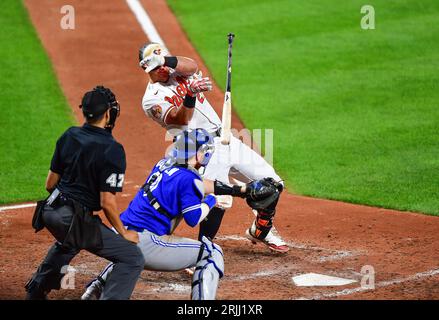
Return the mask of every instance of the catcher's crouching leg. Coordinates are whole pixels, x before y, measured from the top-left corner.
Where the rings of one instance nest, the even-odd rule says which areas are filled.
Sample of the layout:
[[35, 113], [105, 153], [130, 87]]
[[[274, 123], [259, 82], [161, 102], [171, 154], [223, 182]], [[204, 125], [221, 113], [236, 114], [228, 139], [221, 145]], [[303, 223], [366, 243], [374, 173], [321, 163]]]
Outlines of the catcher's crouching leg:
[[219, 279], [224, 275], [224, 262], [222, 249], [216, 244], [215, 244], [205, 237], [201, 239], [203, 246], [201, 246], [198, 260], [192, 280], [192, 292], [191, 296], [192, 300], [215, 300]]

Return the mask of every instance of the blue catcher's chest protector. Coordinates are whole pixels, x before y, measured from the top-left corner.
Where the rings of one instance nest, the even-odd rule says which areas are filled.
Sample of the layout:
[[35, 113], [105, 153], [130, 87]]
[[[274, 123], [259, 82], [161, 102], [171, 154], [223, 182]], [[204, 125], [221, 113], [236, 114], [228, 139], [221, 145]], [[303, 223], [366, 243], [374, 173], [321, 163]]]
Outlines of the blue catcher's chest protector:
[[124, 225], [138, 231], [145, 229], [158, 235], [171, 234], [181, 220], [185, 212], [199, 208], [204, 195], [202, 188], [202, 180], [198, 173], [193, 169], [181, 166], [170, 165], [166, 158], [158, 162], [147, 179], [144, 186], [138, 192], [127, 208], [121, 215], [121, 219]]

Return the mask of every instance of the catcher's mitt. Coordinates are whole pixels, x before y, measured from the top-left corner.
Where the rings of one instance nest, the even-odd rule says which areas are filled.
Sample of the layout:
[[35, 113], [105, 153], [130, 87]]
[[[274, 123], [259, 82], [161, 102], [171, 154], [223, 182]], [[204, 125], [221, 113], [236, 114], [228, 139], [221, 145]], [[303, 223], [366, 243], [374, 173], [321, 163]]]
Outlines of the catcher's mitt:
[[247, 194], [246, 198], [247, 204], [253, 209], [260, 210], [266, 208], [277, 200], [282, 190], [282, 184], [276, 181], [272, 178], [264, 178], [264, 179], [253, 181], [247, 184]]

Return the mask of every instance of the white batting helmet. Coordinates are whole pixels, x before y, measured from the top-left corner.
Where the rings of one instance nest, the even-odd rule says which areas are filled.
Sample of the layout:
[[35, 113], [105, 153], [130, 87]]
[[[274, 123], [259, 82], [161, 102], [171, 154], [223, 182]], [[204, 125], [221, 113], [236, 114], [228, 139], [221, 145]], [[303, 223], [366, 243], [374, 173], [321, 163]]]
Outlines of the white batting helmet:
[[169, 52], [165, 46], [161, 44], [152, 42], [146, 44], [140, 48], [139, 53], [139, 65], [143, 68], [145, 61], [146, 58], [153, 54], [164, 56], [168, 56]]

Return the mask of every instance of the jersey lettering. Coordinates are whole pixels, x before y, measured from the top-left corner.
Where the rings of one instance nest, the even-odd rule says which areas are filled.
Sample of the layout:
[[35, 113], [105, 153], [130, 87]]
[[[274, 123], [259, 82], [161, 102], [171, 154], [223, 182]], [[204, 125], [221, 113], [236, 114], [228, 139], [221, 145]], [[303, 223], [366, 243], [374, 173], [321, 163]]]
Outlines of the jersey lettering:
[[106, 180], [106, 183], [110, 185], [112, 187], [116, 187], [117, 183], [117, 175], [115, 173], [111, 174]]
[[121, 174], [117, 175], [116, 173], [113, 173], [106, 179], [106, 183], [110, 185], [110, 187], [116, 187], [120, 188], [123, 186], [124, 178], [124, 174]]
[[123, 186], [124, 180], [124, 176], [126, 175], [122, 174], [119, 174], [118, 177], [119, 181], [117, 185], [118, 188], [121, 188]]
[[155, 179], [151, 185], [150, 186], [150, 190], [151, 192], [157, 188], [159, 184], [162, 179], [162, 174], [158, 171], [152, 175], [148, 181], [149, 182]]
[[168, 176], [171, 176], [176, 172], [180, 170], [177, 168], [173, 168], [165, 171], [166, 172]]
[[[184, 78], [179, 76], [175, 78], [178, 83], [180, 83], [176, 86], [175, 90], [177, 94], [170, 97], [166, 96], [165, 99], [168, 102], [174, 105], [175, 106], [179, 107], [183, 104], [184, 98], [186, 95], [188, 91], [189, 80], [187, 80]], [[197, 97], [201, 104], [202, 103], [204, 102], [204, 98], [202, 98], [200, 94], [197, 94]]]

